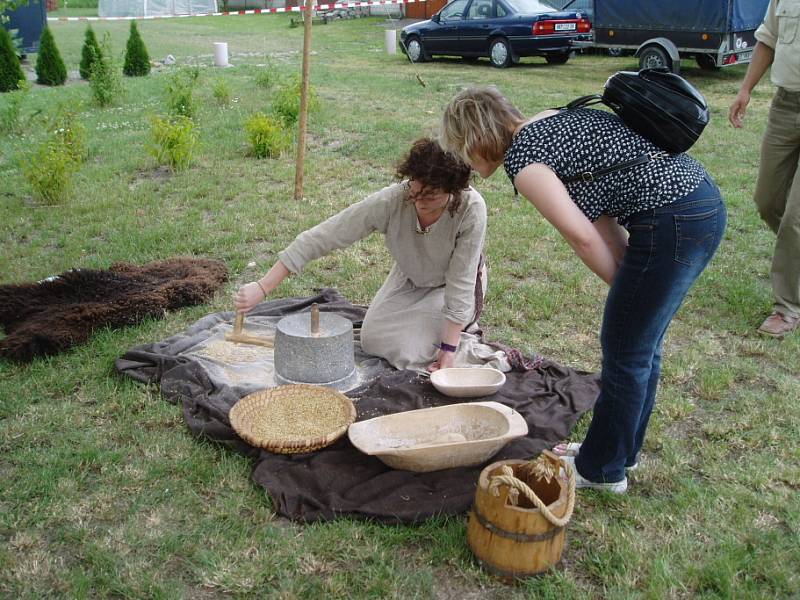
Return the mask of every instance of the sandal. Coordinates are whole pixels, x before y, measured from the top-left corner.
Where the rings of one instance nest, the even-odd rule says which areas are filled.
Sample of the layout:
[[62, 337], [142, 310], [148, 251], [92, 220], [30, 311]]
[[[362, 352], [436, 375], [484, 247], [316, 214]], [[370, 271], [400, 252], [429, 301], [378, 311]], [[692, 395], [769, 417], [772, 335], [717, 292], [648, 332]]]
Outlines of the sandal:
[[581, 488], [592, 489], [610, 492], [616, 494], [622, 494], [626, 492], [628, 482], [627, 477], [617, 482], [594, 482], [587, 479], [580, 475], [575, 466], [574, 462], [575, 458], [572, 456], [562, 456], [563, 463], [570, 465], [575, 476], [575, 488]]
[[[553, 453], [560, 457], [572, 457], [573, 459], [580, 453], [581, 443], [575, 442], [564, 442], [558, 444], [551, 449]], [[625, 467], [627, 471], [633, 471], [639, 468], [639, 463], [638, 461], [631, 465]]]

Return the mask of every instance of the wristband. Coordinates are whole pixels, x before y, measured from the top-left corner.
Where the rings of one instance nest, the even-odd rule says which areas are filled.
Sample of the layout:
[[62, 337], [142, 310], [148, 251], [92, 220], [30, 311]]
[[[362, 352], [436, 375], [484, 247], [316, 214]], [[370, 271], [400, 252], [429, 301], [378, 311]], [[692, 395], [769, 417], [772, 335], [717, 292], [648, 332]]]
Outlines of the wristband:
[[457, 346], [451, 345], [444, 342], [442, 342], [438, 345], [439, 349], [445, 352], [449, 352], [454, 353], [457, 351]]
[[259, 287], [263, 293], [265, 298], [268, 296], [268, 293], [258, 279], [255, 282]]

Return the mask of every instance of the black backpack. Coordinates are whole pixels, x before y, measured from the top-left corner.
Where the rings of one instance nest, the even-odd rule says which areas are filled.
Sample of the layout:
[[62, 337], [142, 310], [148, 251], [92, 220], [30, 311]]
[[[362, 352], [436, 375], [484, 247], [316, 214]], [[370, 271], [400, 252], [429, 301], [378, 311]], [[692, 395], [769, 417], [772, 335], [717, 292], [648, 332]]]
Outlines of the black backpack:
[[648, 139], [665, 152], [644, 154], [639, 158], [593, 172], [576, 175], [564, 180], [568, 182], [581, 180], [590, 181], [611, 172], [643, 164], [653, 159], [662, 158], [670, 153], [686, 152], [696, 141], [709, 121], [709, 110], [705, 99], [701, 93], [686, 80], [666, 69], [646, 69], [638, 72], [621, 71], [614, 74], [607, 81], [602, 95], [589, 95], [578, 98], [562, 108], [568, 110], [603, 103], [611, 108], [627, 126]]

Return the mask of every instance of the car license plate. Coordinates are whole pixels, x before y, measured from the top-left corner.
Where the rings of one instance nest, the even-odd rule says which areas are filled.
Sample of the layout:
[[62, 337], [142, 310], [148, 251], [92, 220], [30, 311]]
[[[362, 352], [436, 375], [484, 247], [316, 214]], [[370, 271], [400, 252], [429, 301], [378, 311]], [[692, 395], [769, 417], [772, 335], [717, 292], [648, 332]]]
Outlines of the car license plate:
[[737, 53], [737, 62], [746, 61], [747, 61], [751, 60], [753, 53], [752, 49], [748, 51]]
[[572, 31], [576, 30], [576, 23], [555, 23], [554, 31]]

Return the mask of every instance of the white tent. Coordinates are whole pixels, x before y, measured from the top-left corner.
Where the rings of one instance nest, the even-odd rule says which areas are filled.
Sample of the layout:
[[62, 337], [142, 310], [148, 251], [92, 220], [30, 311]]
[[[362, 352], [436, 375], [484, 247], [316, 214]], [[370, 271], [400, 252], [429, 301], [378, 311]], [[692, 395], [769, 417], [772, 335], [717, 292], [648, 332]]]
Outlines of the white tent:
[[200, 14], [217, 12], [217, 5], [216, 0], [99, 0], [98, 13], [100, 17], [144, 17], [155, 16]]

